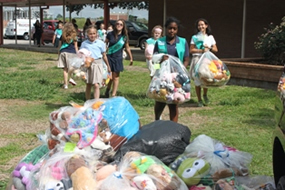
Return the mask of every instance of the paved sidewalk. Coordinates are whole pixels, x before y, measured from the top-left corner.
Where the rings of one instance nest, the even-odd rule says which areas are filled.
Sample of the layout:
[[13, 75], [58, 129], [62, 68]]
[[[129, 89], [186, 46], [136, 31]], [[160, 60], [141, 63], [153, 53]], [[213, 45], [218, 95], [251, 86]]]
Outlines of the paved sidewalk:
[[[58, 49], [54, 47], [50, 44], [45, 45], [40, 47], [35, 46], [37, 45], [30, 44], [32, 45], [26, 44], [3, 44], [5, 45], [1, 45], [0, 48], [16, 49], [19, 50], [30, 51], [39, 52], [52, 53], [56, 54], [58, 53]], [[145, 61], [144, 51], [139, 49], [140, 48], [135, 48], [131, 47], [132, 54], [133, 56], [133, 60], [136, 61]], [[127, 59], [128, 61], [128, 58]]]

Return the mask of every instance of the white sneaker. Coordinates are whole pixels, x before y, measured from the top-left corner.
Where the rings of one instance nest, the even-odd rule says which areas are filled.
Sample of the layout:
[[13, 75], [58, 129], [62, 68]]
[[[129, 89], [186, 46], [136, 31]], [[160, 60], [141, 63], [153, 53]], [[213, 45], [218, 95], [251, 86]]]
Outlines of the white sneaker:
[[73, 85], [74, 87], [77, 83], [71, 78], [70, 78], [69, 83]]
[[68, 89], [68, 86], [66, 85], [63, 86], [64, 89]]

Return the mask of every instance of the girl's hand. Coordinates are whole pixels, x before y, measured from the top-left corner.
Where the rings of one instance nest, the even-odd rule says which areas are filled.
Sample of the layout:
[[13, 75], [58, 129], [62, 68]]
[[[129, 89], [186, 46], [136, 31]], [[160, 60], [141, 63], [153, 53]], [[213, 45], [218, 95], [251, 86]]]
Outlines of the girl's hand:
[[133, 64], [133, 60], [131, 58], [130, 62], [130, 66], [134, 65]]

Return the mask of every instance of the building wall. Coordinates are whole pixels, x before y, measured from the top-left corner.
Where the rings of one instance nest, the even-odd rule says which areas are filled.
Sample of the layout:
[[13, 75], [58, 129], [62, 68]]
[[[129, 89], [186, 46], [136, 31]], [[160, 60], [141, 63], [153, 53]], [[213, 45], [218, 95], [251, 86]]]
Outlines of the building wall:
[[[194, 25], [197, 18], [205, 18], [209, 22], [219, 50], [216, 56], [223, 58], [241, 58], [243, 7], [243, 0], [220, 0], [216, 1], [208, 0], [201, 1], [187, 0], [166, 0], [166, 17], [173, 16], [181, 21], [182, 26], [179, 30], [179, 35], [185, 37], [189, 43], [190, 39], [195, 30]], [[247, 4], [246, 21], [245, 57], [260, 57], [261, 55], [254, 47], [254, 43], [263, 32], [264, 34], [264, 28], [268, 27], [269, 23], [280, 24], [282, 16], [285, 16], [285, 5], [284, 0], [246, 0]], [[163, 25], [163, 4], [164, 0], [158, 0], [154, 1], [150, 1], [149, 18], [149, 31], [151, 31], [152, 27], [158, 24]]]

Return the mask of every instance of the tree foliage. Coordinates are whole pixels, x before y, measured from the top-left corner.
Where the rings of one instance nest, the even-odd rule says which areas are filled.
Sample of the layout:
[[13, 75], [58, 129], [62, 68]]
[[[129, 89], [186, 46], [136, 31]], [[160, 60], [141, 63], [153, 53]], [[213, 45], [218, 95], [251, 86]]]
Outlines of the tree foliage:
[[281, 21], [280, 25], [275, 25], [272, 23], [270, 23], [269, 27], [265, 29], [265, 33], [264, 33], [259, 37], [257, 42], [254, 43], [255, 48], [261, 52], [264, 58], [274, 64], [278, 64], [283, 65], [285, 62], [285, 16], [284, 16]]
[[[140, 2], [126, 2], [114, 3], [110, 3], [108, 4], [109, 8], [113, 9], [113, 8], [117, 7], [123, 9], [127, 9], [132, 10], [130, 9], [137, 8], [138, 10], [143, 9], [149, 10], [149, 2], [147, 1], [142, 1]], [[82, 11], [85, 7], [89, 6], [95, 8], [93, 9], [102, 8], [102, 9], [104, 8], [104, 4], [83, 4], [79, 5], [73, 5], [67, 6], [67, 11], [73, 12], [77, 12], [76, 13], [78, 16], [81, 10]]]

